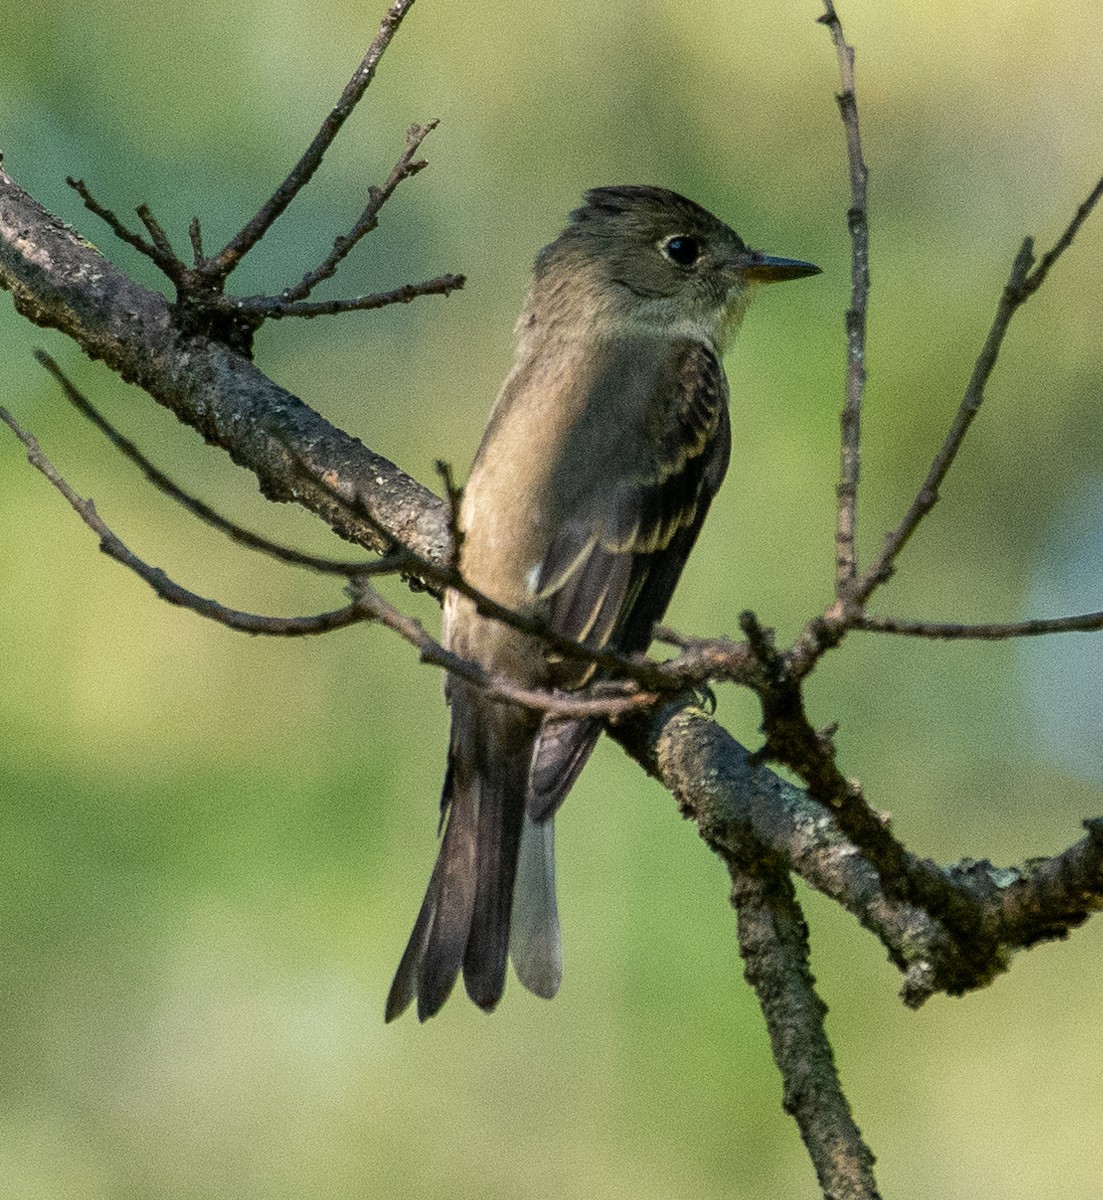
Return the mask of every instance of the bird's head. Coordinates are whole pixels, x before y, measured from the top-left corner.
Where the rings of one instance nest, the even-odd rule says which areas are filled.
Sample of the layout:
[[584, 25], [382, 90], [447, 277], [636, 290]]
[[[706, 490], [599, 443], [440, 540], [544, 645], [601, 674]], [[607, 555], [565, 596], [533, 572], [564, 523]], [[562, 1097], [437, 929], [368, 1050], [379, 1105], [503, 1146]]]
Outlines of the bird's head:
[[543, 319], [557, 319], [627, 332], [631, 327], [678, 329], [722, 346], [738, 324], [757, 285], [815, 274], [821, 269], [803, 261], [769, 256], [752, 249], [726, 224], [698, 204], [676, 193], [656, 187], [636, 185], [595, 188], [586, 193], [585, 203], [571, 214], [566, 229], [536, 257], [532, 312], [535, 308]]

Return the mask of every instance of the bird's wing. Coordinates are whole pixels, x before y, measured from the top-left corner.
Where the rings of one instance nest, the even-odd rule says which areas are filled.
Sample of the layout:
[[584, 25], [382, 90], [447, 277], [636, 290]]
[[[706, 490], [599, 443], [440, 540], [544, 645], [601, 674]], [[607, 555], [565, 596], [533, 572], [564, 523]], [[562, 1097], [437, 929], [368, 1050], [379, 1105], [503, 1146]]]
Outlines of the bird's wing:
[[[653, 625], [662, 617], [727, 466], [730, 448], [726, 377], [713, 349], [688, 337], [672, 342], [655, 369], [646, 372], [649, 394], [642, 398], [647, 454], [626, 452], [629, 467], [611, 460], [608, 473], [615, 481], [610, 492], [608, 476], [573, 505], [574, 511], [548, 549], [536, 579], [537, 598], [547, 601], [548, 624], [555, 632], [595, 648], [611, 647], [628, 653], [643, 650], [650, 643]], [[540, 821], [554, 811], [581, 770], [602, 727], [596, 720], [546, 720], [530, 776], [529, 812]], [[593, 674], [593, 667], [565, 658], [554, 663], [554, 682], [561, 687], [579, 687]], [[622, 376], [637, 379], [645, 373], [628, 370]], [[610, 390], [616, 386], [615, 377], [604, 384]]]

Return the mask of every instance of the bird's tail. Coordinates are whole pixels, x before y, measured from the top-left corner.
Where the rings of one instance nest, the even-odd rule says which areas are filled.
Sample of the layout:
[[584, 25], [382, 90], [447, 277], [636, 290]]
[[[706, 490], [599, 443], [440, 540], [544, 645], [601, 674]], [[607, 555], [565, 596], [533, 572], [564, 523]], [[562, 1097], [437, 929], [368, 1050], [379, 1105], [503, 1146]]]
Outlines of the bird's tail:
[[539, 732], [534, 716], [505, 704], [493, 703], [464, 686], [453, 684], [451, 741], [442, 801], [446, 822], [440, 850], [417, 921], [397, 971], [386, 1004], [386, 1020], [395, 1019], [416, 997], [419, 1020], [433, 1016], [445, 1003], [461, 970], [470, 999], [489, 1012], [495, 1007], [504, 989], [507, 957], [511, 954], [521, 983], [541, 996], [555, 995], [561, 976], [561, 950], [555, 898], [552, 822], [536, 825], [525, 812], [530, 772]]

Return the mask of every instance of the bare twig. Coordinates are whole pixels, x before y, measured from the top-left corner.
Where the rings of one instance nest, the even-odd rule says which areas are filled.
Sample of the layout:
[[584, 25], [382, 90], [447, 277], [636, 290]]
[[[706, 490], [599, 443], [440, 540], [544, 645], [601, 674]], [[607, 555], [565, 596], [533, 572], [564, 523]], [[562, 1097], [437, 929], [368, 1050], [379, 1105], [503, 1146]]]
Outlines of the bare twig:
[[1057, 618], [1037, 619], [1008, 623], [966, 624], [930, 622], [883, 616], [864, 615], [857, 618], [852, 626], [856, 629], [938, 640], [1000, 640], [1047, 635], [1068, 632], [1092, 632], [1103, 630], [1103, 611]]
[[137, 205], [136, 212], [149, 233], [154, 244], [162, 255], [177, 261], [178, 257], [164, 229], [155, 218], [147, 203]]
[[102, 205], [93, 197], [84, 180], [67, 177], [65, 182], [78, 193], [87, 209], [106, 223], [117, 238], [152, 260], [169, 278], [175, 281], [179, 275], [177, 258], [169, 249], [167, 253], [157, 245], [147, 241], [124, 225], [114, 212]]
[[846, 40], [832, 0], [825, 0], [825, 13], [817, 20], [828, 27], [837, 51], [842, 89], [836, 97], [845, 131], [851, 184], [851, 203], [847, 217], [852, 246], [851, 303], [846, 315], [847, 363], [844, 406], [841, 415], [841, 450], [836, 540], [836, 598], [845, 599], [856, 573], [856, 538], [857, 500], [860, 471], [861, 414], [865, 382], [866, 320], [869, 286], [868, 215], [868, 173], [862, 151], [854, 72], [855, 51]]
[[284, 294], [277, 296], [228, 297], [221, 295], [211, 297], [204, 307], [209, 310], [277, 320], [288, 317], [312, 318], [356, 311], [369, 311], [395, 304], [405, 304], [424, 296], [438, 295], [446, 296], [464, 286], [466, 279], [464, 275], [448, 274], [420, 282], [405, 284], [388, 291], [353, 298], [309, 302], [284, 300]]
[[1077, 232], [1103, 194], [1102, 178], [1081, 205], [1061, 237], [1034, 270], [1033, 239], [1026, 238], [1018, 251], [987, 338], [975, 365], [956, 417], [944, 443], [935, 457], [923, 484], [897, 529], [890, 534], [881, 551], [856, 585], [852, 596], [859, 604], [864, 603], [875, 590], [891, 576], [898, 556], [922, 520], [938, 501], [940, 488], [983, 401], [987, 382], [994, 368], [1010, 323], [1016, 312], [1042, 284], [1056, 261], [1072, 242]]
[[[263, 495], [273, 502], [292, 502], [319, 516], [341, 537], [372, 550], [381, 551], [396, 540], [415, 548], [427, 559], [441, 559], [448, 553], [442, 500], [394, 464], [324, 418], [259, 371], [241, 350], [199, 333], [181, 338], [177, 311], [160, 292], [134, 283], [76, 231], [45, 210], [0, 167], [0, 286], [9, 291], [17, 311], [32, 322], [70, 336], [91, 359], [103, 361], [112, 371], [135, 383], [213, 446], [230, 454], [236, 464], [254, 472]], [[387, 536], [383, 537], [348, 505], [356, 496], [364, 496]]]
[[380, 210], [401, 182], [422, 170], [428, 164], [423, 160], [415, 160], [414, 156], [427, 136], [440, 123], [435, 117], [423, 126], [412, 125], [407, 132], [405, 149], [383, 186], [370, 188], [368, 204], [349, 233], [335, 239], [332, 251], [318, 267], [306, 274], [299, 284], [285, 290], [280, 297], [284, 303], [305, 299], [319, 282], [333, 276], [342, 260], [366, 234], [377, 228]]
[[82, 180], [69, 180], [88, 208], [107, 223], [118, 237], [153, 260], [177, 288], [176, 319], [188, 333], [202, 332], [248, 353], [255, 331], [265, 319], [318, 316], [377, 309], [394, 303], [407, 303], [424, 295], [446, 295], [465, 284], [463, 276], [450, 274], [374, 294], [310, 304], [303, 302], [319, 282], [334, 275], [341, 261], [366, 234], [378, 226], [379, 211], [403, 180], [416, 174], [428, 164], [414, 156], [427, 135], [439, 123], [435, 120], [408, 128], [404, 151], [382, 187], [370, 187], [368, 203], [349, 233], [337, 238], [325, 260], [278, 296], [228, 297], [223, 293], [228, 276], [313, 176], [334, 138], [370, 84], [380, 60], [414, 0], [394, 0], [368, 52], [306, 152], [263, 207], [219, 253], [209, 258], [204, 255], [197, 217], [188, 228], [193, 260], [190, 266], [176, 255], [167, 235], [145, 203], [136, 210], [152, 242], [129, 230], [111, 211], [96, 201]]
[[1023, 286], [1024, 300], [1044, 283], [1049, 271], [1060, 256], [1071, 244], [1082, 225], [1103, 195], [1103, 178], [1099, 179], [1090, 193], [1078, 208], [1072, 219], [1061, 236], [1051, 249], [1043, 256], [1037, 267]]
[[1082, 628], [1077, 622], [1091, 619], [1091, 615], [1057, 619], [1063, 623], [1046, 629], [1037, 622], [1026, 622], [1022, 633], [920, 633], [908, 622], [894, 622], [891, 630], [884, 623], [892, 619], [868, 617], [863, 609], [872, 594], [892, 576], [899, 554], [939, 498], [939, 490], [984, 399], [985, 388], [999, 355], [1009, 324], [1019, 308], [1041, 286], [1057, 259], [1071, 244], [1079, 229], [1103, 196], [1103, 179], [1099, 180], [1081, 205], [1059, 239], [1034, 268], [1033, 241], [1025, 238], [1017, 254], [1000, 299], [993, 322], [977, 360], [954, 421], [919, 490], [897, 528], [887, 538], [879, 554], [861, 576], [853, 580], [844, 601], [840, 599], [821, 616], [810, 622], [786, 655], [788, 669], [796, 679], [808, 674], [825, 651], [837, 645], [850, 629], [859, 628], [912, 634], [916, 636], [981, 637], [1023, 636]]
[[401, 560], [386, 557], [368, 562], [352, 562], [309, 555], [281, 545], [236, 524], [223, 516], [202, 501], [186, 492], [158, 468], [128, 439], [111, 424], [72, 383], [52, 357], [39, 349], [35, 354], [36, 359], [58, 381], [71, 404], [107, 436], [114, 446], [140, 469], [148, 481], [195, 516], [240, 544], [292, 565], [304, 567], [319, 573], [353, 578], [362, 576], [399, 573], [402, 569]]
[[421, 661], [444, 668], [450, 673], [480, 687], [491, 697], [565, 718], [622, 716], [653, 704], [657, 698], [653, 693], [625, 690], [633, 684], [597, 684], [584, 694], [525, 688], [502, 676], [491, 674], [478, 664], [455, 655], [431, 637], [417, 620], [398, 610], [373, 589], [358, 584], [355, 589], [358, 607], [371, 613], [372, 617], [397, 633], [419, 650]]
[[1016, 255], [1008, 281], [1003, 290], [996, 314], [949, 433], [933, 461], [924, 482], [900, 524], [888, 537], [880, 552], [856, 585], [853, 596], [858, 603], [864, 603], [877, 588], [891, 577], [898, 556], [922, 520], [938, 501], [940, 488], [984, 399], [985, 387], [997, 360], [1010, 321], [1025, 298], [1022, 289], [1034, 261], [1032, 239], [1026, 238]]
[[226, 245], [209, 263], [213, 273], [225, 279], [242, 258], [262, 237], [316, 172], [333, 140], [372, 82], [379, 63], [414, 0], [395, 0], [386, 13], [378, 33], [335, 106], [328, 115], [309, 146], [286, 178], [253, 218]]
[[216, 601], [200, 596], [174, 582], [160, 569], [151, 566], [133, 554], [99, 516], [92, 501], [80, 497], [43, 453], [36, 437], [21, 428], [9, 412], [0, 406], [0, 420], [9, 426], [26, 448], [28, 461], [60, 492], [86, 525], [99, 536], [101, 550], [144, 580], [162, 599], [238, 631], [279, 636], [299, 636], [323, 633], [372, 618], [351, 605], [343, 609], [314, 616], [285, 618], [257, 615], [227, 608]]
[[201, 226], [199, 216], [194, 216], [189, 224], [188, 233], [193, 255], [193, 266], [200, 267], [204, 260], [205, 256], [203, 247]]

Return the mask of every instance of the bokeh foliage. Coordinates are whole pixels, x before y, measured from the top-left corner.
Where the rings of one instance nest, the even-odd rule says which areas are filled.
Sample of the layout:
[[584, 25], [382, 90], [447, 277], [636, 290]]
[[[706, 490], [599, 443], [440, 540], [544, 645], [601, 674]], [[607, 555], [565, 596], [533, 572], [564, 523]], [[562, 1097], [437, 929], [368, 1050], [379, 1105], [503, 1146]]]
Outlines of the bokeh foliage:
[[[446, 724], [439, 679], [385, 632], [363, 628], [301, 643], [250, 640], [171, 609], [108, 561], [8, 438], [0, 441], [0, 806], [0, 1191], [11, 1197], [196, 1200], [298, 1197], [810, 1197], [815, 1186], [774, 1075], [752, 996], [742, 981], [723, 875], [663, 793], [610, 745], [598, 752], [559, 822], [567, 982], [551, 1006], [513, 987], [490, 1021], [458, 997], [434, 1023], [382, 1026], [382, 999], [428, 877]], [[430, 484], [438, 456], [465, 468], [504, 370], [530, 261], [588, 185], [640, 181], [676, 187], [723, 214], [756, 246], [822, 263], [823, 277], [765, 293], [730, 359], [736, 441], [733, 470], [670, 616], [692, 632], [732, 632], [744, 606], [789, 635], [828, 599], [847, 264], [845, 163], [834, 104], [835, 64], [814, 3], [420, 1], [324, 170], [241, 273], [240, 290], [277, 290], [316, 261], [398, 156], [407, 124], [440, 115], [427, 172], [404, 188], [329, 294], [353, 294], [452, 269], [471, 276], [465, 293], [377, 314], [267, 327], [258, 340], [259, 365], [326, 415]], [[945, 431], [1021, 235], [1052, 241], [1101, 170], [1103, 26], [1074, 0], [902, 6], [855, 1], [841, 11], [857, 60], [872, 186], [874, 296], [861, 535], [867, 553], [900, 512]], [[63, 177], [77, 174], [119, 212], [146, 200], [179, 242], [196, 211], [213, 246], [251, 211], [299, 153], [375, 30], [372, 5], [197, 0], [188, 6], [43, 1], [0, 40], [0, 147], [15, 178], [147, 283], [153, 274], [82, 210]], [[984, 994], [905, 1013], [881, 949], [817, 896], [808, 899], [817, 962], [845, 1083], [893, 1200], [1093, 1195], [1103, 1110], [1098, 921], [1066, 945], [1033, 951]], [[917, 852], [1008, 861], [1061, 849], [1102, 802], [1100, 641], [1075, 637], [1032, 647], [915, 644], [858, 636], [824, 662], [812, 688], [816, 720], [839, 721], [843, 761]], [[934, 619], [997, 620], [1100, 605], [1103, 465], [1103, 231], [1098, 218], [1016, 323], [984, 411], [935, 513], [904, 557], [884, 608]], [[307, 514], [265, 504], [247, 477], [55, 334], [30, 328], [1, 300], [2, 398], [131, 547], [195, 590], [256, 611], [307, 612], [334, 605], [334, 590], [226, 546], [152, 492], [73, 414], [28, 353], [41, 344], [179, 481], [240, 519], [303, 546], [340, 550]], [[723, 690], [720, 718], [753, 743], [756, 715], [746, 696]], [[430, 622], [432, 604], [394, 593]]]

